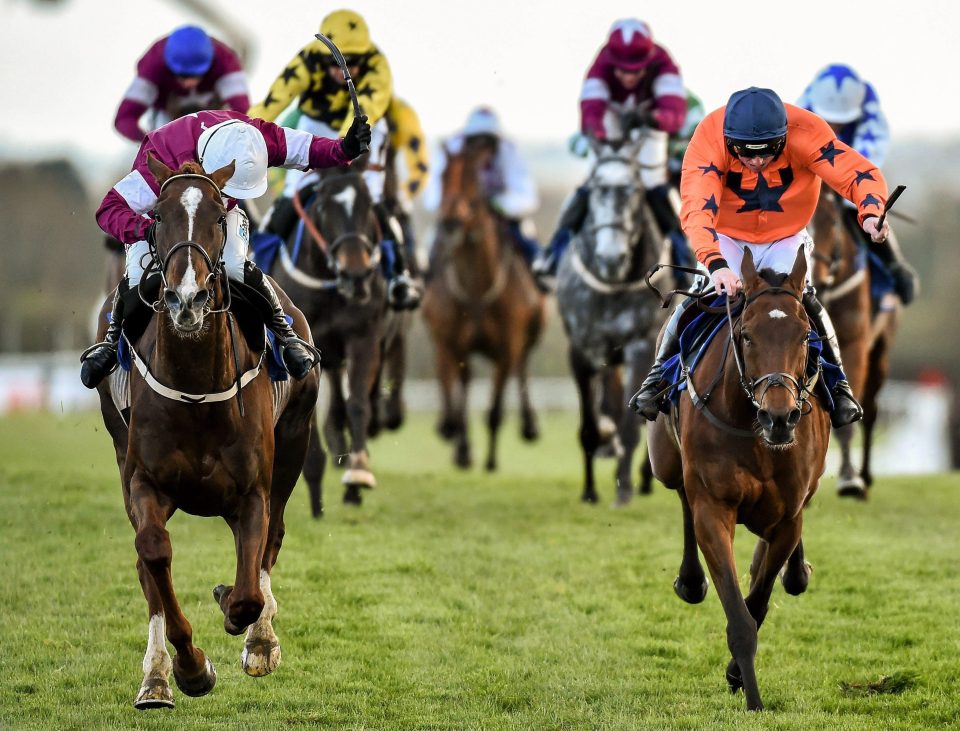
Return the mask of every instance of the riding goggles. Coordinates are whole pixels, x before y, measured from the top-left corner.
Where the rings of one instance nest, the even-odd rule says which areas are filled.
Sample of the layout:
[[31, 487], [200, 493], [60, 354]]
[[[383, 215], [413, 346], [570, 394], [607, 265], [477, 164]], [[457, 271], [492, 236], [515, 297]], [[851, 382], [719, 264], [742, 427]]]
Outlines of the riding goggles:
[[725, 142], [728, 149], [733, 155], [747, 158], [777, 156], [782, 150], [785, 143], [785, 136], [766, 140], [735, 140], [731, 138], [726, 138]]

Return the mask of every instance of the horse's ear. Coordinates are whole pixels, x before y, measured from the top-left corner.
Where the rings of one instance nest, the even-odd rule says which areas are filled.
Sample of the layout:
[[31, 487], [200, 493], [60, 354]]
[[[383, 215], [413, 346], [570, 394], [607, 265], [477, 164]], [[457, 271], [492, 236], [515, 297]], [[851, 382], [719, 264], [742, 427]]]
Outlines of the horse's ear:
[[799, 245], [795, 261], [788, 279], [793, 289], [800, 293], [804, 291], [806, 284], [806, 280], [808, 268], [804, 245]]
[[761, 282], [760, 278], [755, 267], [753, 256], [749, 246], [745, 246], [741, 263], [741, 279], [746, 290], [755, 290]]
[[152, 152], [148, 152], [148, 157], [147, 161], [148, 167], [159, 185], [162, 186], [166, 180], [174, 174], [174, 171], [154, 156]]
[[222, 190], [224, 185], [233, 177], [236, 167], [236, 160], [233, 160], [227, 165], [213, 172], [209, 176], [216, 185], [218, 189]]

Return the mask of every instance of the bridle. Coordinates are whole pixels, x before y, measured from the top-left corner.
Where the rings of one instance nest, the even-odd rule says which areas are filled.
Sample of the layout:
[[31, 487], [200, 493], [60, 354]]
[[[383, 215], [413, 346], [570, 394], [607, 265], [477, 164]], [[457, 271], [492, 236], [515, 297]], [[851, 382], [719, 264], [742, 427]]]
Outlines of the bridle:
[[[307, 211], [300, 196], [301, 188], [294, 193], [293, 201], [296, 212], [323, 255], [327, 268], [339, 278], [344, 277], [362, 281], [372, 276], [380, 265], [381, 253], [379, 245], [370, 239], [368, 235], [360, 231], [344, 232], [329, 243]], [[357, 240], [361, 242], [370, 257], [370, 262], [363, 271], [357, 274], [347, 274], [341, 270], [336, 257], [337, 252], [344, 243], [351, 240]], [[353, 172], [345, 174], [323, 177], [311, 186], [315, 195], [319, 195], [324, 188], [332, 182], [352, 178], [362, 180], [360, 173]], [[379, 236], [379, 224], [374, 215], [373, 222]]]
[[[182, 240], [173, 245], [164, 257], [160, 257], [154, 240], [148, 241], [151, 259], [138, 286], [138, 293], [142, 301], [155, 312], [160, 312], [168, 308], [165, 302], [163, 293], [170, 288], [165, 275], [173, 256], [182, 250], [194, 250], [200, 255], [207, 267], [209, 272], [202, 287], [209, 290], [212, 283], [225, 276], [222, 255], [226, 244], [227, 236], [226, 214], [219, 218], [218, 223], [221, 230], [222, 238], [215, 262], [200, 243], [190, 240]], [[156, 301], [150, 302], [145, 298], [143, 286], [152, 270], [157, 270], [163, 285]], [[219, 196], [222, 192], [211, 178], [197, 173], [180, 173], [167, 178], [160, 186], [160, 195], [171, 181], [186, 178], [201, 180], [213, 186]], [[225, 285], [221, 288], [224, 293], [224, 301], [219, 308], [214, 309], [212, 299], [208, 299], [203, 306], [204, 314], [226, 313], [230, 307], [229, 287]], [[158, 225], [162, 225], [162, 219], [157, 219]]]
[[[790, 373], [779, 371], [766, 374], [757, 378], [747, 377], [742, 350], [742, 324], [743, 316], [750, 303], [765, 295], [773, 295], [786, 294], [802, 304], [802, 297], [792, 290], [787, 288], [771, 286], [754, 293], [744, 299], [739, 322], [741, 326], [739, 333], [735, 327], [729, 296], [726, 302], [726, 311], [730, 337], [733, 344], [733, 353], [738, 370], [740, 386], [753, 407], [759, 411], [763, 408], [762, 404], [767, 393], [771, 388], [787, 388], [792, 390], [792, 394], [802, 415], [808, 413], [812, 407], [807, 400], [813, 395], [812, 389], [819, 375], [814, 375], [810, 380], [802, 382]], [[759, 396], [755, 395], [759, 387], [761, 390]]]

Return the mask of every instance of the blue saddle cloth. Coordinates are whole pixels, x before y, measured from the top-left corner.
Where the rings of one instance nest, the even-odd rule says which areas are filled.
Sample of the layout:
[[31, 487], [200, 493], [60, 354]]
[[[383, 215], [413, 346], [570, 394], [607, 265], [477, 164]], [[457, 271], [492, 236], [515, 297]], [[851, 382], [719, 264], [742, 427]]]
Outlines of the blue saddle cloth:
[[[664, 365], [663, 380], [674, 385], [661, 404], [661, 410], [668, 414], [671, 402], [674, 406], [679, 404], [681, 392], [687, 389], [687, 382], [683, 374], [683, 364], [692, 373], [699, 364], [713, 339], [727, 328], [726, 316], [719, 316], [706, 312], [702, 312], [685, 326], [680, 336], [680, 352], [668, 359]], [[826, 409], [831, 412], [833, 406], [831, 393], [836, 383], [846, 378], [841, 368], [822, 357], [823, 345], [811, 324], [810, 341], [806, 374], [808, 378], [821, 368], [821, 376], [814, 389]], [[726, 295], [719, 295], [708, 304], [714, 307], [725, 307]], [[739, 310], [734, 310], [733, 314], [737, 315]]]
[[[288, 373], [282, 361], [279, 342], [273, 332], [265, 328], [266, 336], [269, 347], [266, 362], [268, 373], [272, 381], [277, 382], [288, 380]], [[128, 340], [124, 337], [120, 339], [118, 350], [118, 358], [119, 366], [124, 370], [129, 372], [132, 368], [132, 359]], [[291, 315], [286, 315], [287, 323], [293, 324]], [[106, 315], [109, 322], [110, 313]]]

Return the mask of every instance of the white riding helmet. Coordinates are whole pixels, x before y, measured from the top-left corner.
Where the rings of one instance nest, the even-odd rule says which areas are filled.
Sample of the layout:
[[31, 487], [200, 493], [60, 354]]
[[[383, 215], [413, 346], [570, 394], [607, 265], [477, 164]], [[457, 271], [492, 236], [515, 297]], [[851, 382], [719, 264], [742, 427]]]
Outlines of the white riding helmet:
[[236, 171], [223, 187], [223, 195], [237, 199], [245, 199], [256, 198], [264, 194], [268, 186], [267, 171], [268, 154], [266, 144], [262, 134], [256, 127], [241, 120], [232, 119], [217, 124], [205, 130], [197, 141], [197, 156], [205, 172], [212, 173], [236, 160]]
[[809, 89], [809, 101], [811, 110], [829, 123], [846, 124], [854, 121], [862, 115], [862, 106], [867, 93], [866, 85], [850, 67], [842, 64], [835, 64], [826, 67], [818, 72]]
[[496, 114], [493, 110], [488, 107], [479, 107], [470, 113], [462, 133], [464, 137], [469, 137], [479, 135], [489, 135], [500, 137], [501, 133], [500, 123]]

